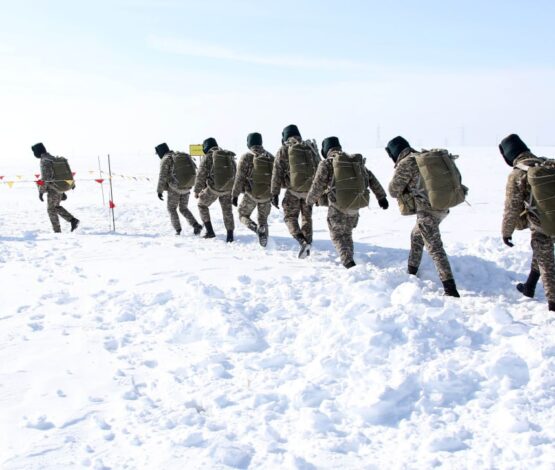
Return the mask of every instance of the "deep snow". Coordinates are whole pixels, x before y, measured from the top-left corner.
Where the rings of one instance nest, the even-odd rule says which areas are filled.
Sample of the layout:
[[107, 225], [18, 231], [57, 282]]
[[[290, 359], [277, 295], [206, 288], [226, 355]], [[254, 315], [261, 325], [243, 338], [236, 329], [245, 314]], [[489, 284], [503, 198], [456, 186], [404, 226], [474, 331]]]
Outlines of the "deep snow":
[[[380, 210], [374, 198], [355, 232], [357, 268], [347, 271], [341, 267], [326, 230], [325, 209], [316, 209], [314, 254], [307, 260], [296, 259], [296, 243], [287, 235], [280, 211], [272, 211], [268, 249], [259, 248], [251, 232], [237, 224], [237, 243], [226, 245], [218, 205], [212, 207], [217, 240], [194, 239], [188, 226], [181, 237], [174, 236], [165, 207], [156, 197], [154, 182], [116, 179], [117, 233], [111, 234], [98, 183], [82, 181], [65, 205], [83, 221], [77, 233], [51, 234], [46, 212], [31, 184], [0, 185], [2, 229], [0, 235], [0, 464], [7, 469], [86, 467], [95, 468], [555, 468], [555, 324], [540, 286], [536, 300], [523, 299], [513, 286], [529, 272], [529, 233], [515, 234], [516, 248], [505, 248], [499, 234], [505, 181], [509, 170], [495, 149], [458, 149], [464, 182], [470, 187], [469, 205], [458, 206], [441, 226], [462, 299], [444, 298], [433, 266], [426, 254], [418, 279], [405, 273], [409, 234], [414, 219], [399, 216], [394, 199], [388, 212]], [[368, 165], [386, 186], [393, 170], [383, 150], [368, 151]], [[72, 160], [77, 179], [96, 167], [96, 161]], [[33, 158], [3, 172], [33, 176]], [[114, 172], [134, 174], [130, 163], [114, 159]], [[158, 162], [154, 155], [142, 170], [156, 176]], [[537, 153], [553, 156], [552, 148]]]

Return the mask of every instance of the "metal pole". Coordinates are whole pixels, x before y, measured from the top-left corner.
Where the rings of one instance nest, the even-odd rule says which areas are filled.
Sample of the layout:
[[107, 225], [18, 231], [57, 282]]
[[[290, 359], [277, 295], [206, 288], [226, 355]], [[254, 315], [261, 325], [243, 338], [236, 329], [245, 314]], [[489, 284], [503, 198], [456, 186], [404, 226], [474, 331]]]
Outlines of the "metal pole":
[[109, 172], [110, 194], [110, 207], [112, 214], [112, 219], [113, 231], [115, 232], [116, 228], [115, 227], [114, 202], [113, 204], [113, 190], [112, 179], [111, 166], [110, 155], [108, 154], [107, 158], [108, 162]]

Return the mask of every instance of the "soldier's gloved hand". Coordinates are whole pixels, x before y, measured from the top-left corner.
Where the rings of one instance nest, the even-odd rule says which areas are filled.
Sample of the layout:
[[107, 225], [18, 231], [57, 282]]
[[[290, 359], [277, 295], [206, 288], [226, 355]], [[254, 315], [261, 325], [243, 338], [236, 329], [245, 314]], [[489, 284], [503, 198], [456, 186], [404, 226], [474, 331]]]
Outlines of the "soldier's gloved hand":
[[378, 200], [378, 203], [380, 207], [384, 210], [388, 209], [389, 205], [388, 199], [384, 197], [384, 198]]
[[194, 193], [194, 198], [197, 199], [199, 198], [199, 194], [198, 193]]
[[512, 242], [512, 237], [503, 237], [503, 240], [504, 244], [510, 247], [514, 247], [514, 244]]
[[63, 201], [67, 200], [67, 196], [64, 192], [61, 196], [61, 200]]
[[163, 193], [157, 193], [159, 199], [162, 201], [164, 200], [163, 195]]
[[237, 197], [233, 197], [232, 200], [232, 204], [236, 207], [238, 207], [238, 197], [236, 196]]
[[278, 209], [279, 209], [279, 195], [276, 195], [272, 196], [271, 204]]
[[41, 202], [44, 202], [43, 197], [44, 193], [40, 192], [39, 193], [39, 198]]

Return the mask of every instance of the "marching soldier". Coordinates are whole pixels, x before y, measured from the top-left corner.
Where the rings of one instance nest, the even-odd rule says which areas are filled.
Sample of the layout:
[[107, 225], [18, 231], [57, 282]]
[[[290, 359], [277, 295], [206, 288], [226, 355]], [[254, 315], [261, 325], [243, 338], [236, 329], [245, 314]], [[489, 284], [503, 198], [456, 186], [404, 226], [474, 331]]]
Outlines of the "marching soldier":
[[308, 205], [316, 204], [323, 195], [327, 196], [328, 213], [327, 220], [331, 238], [340, 256], [343, 266], [348, 269], [355, 266], [353, 258], [354, 251], [352, 233], [353, 229], [357, 226], [359, 218], [359, 209], [368, 206], [369, 200], [368, 186], [378, 199], [378, 203], [383, 210], [387, 209], [389, 205], [385, 191], [373, 173], [366, 168], [364, 160], [360, 154], [350, 155], [343, 153], [338, 137], [327, 137], [322, 143], [322, 148], [321, 152], [324, 160], [320, 162], [310, 190], [306, 200]]
[[[258, 235], [260, 245], [265, 247], [268, 239], [268, 219], [271, 209], [271, 183], [274, 157], [263, 148], [261, 134], [255, 132], [247, 135], [247, 146], [249, 151], [240, 158], [232, 194], [232, 202], [238, 209], [241, 222]], [[258, 218], [258, 224], [249, 217], [257, 208]], [[238, 201], [239, 194], [244, 194], [240, 205]]]
[[66, 192], [70, 189], [74, 189], [75, 185], [72, 173], [66, 158], [60, 157], [54, 157], [47, 152], [43, 143], [38, 143], [32, 146], [32, 150], [35, 157], [40, 159], [41, 181], [39, 185], [39, 198], [42, 202], [45, 192], [47, 196], [47, 212], [55, 233], [60, 233], [61, 231], [59, 216], [70, 223], [72, 233], [78, 226], [80, 221], [59, 204], [67, 198]]
[[427, 198], [417, 196], [420, 177], [419, 169], [414, 156], [416, 152], [403, 137], [399, 136], [387, 143], [386, 151], [395, 164], [395, 169], [393, 177], [389, 185], [389, 194], [402, 203], [407, 200], [415, 207], [416, 219], [416, 224], [411, 233], [411, 244], [408, 262], [408, 274], [416, 275], [422, 258], [424, 246], [427, 249], [435, 265], [444, 288], [444, 296], [460, 297], [456, 285], [448, 258], [443, 246], [439, 225], [448, 214], [448, 210], [439, 211], [433, 210]]
[[195, 179], [196, 169], [194, 163], [189, 155], [170, 151], [167, 143], [163, 143], [154, 148], [161, 161], [157, 190], [158, 198], [163, 202], [163, 192], [167, 190], [167, 208], [170, 215], [171, 223], [177, 235], [181, 234], [182, 229], [177, 209], [178, 209], [192, 227], [195, 235], [200, 234], [202, 227], [197, 221], [192, 213], [188, 208], [188, 204], [190, 192]]

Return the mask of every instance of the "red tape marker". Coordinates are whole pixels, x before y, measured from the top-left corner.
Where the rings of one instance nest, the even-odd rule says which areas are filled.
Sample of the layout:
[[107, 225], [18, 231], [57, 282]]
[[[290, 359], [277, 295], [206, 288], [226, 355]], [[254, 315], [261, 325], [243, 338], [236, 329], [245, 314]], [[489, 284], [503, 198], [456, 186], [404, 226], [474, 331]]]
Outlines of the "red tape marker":
[[109, 208], [112, 209], [116, 207], [114, 203], [112, 203], [114, 202], [110, 200], [109, 203]]

